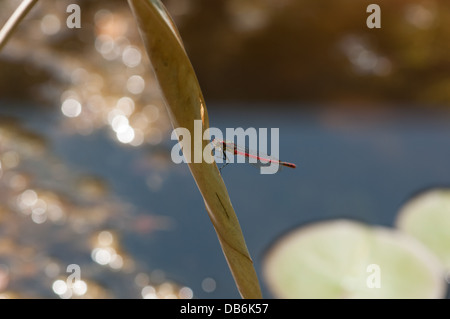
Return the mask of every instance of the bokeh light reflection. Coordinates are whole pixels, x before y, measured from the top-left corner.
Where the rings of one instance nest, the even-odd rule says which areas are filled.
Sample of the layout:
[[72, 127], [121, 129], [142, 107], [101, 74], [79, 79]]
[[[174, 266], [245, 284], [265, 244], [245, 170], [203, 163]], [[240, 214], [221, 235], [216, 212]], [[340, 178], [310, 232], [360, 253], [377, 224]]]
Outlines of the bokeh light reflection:
[[[57, 125], [40, 129], [43, 122], [22, 119], [13, 120], [8, 117], [0, 120], [0, 231], [6, 235], [0, 238], [2, 263], [15, 266], [6, 271], [0, 266], [0, 298], [13, 298], [28, 294], [32, 297], [51, 296], [62, 298], [97, 298], [125, 296], [112, 282], [117, 279], [138, 286], [136, 298], [145, 286], [153, 286], [156, 294], [161, 284], [163, 288], [161, 298], [174, 298], [183, 290], [188, 296], [190, 292], [173, 282], [164, 287], [165, 279], [156, 280], [159, 271], [151, 272], [134, 256], [127, 255], [116, 232], [128, 236], [137, 229], [140, 235], [167, 228], [164, 221], [160, 222], [148, 213], [142, 216], [101, 182], [97, 183], [94, 178], [81, 181], [79, 168], [74, 168], [69, 162], [57, 157], [47, 133], [56, 135], [59, 142], [76, 134], [88, 135], [95, 134], [106, 128], [117, 145], [147, 146], [160, 143], [170, 126], [158, 88], [152, 72], [137, 30], [133, 25], [134, 21], [128, 7], [113, 13], [103, 9], [86, 14], [95, 14], [95, 25], [77, 30], [70, 30], [62, 27], [67, 17], [65, 10], [55, 10], [55, 3], [60, 9], [61, 3], [50, 0], [35, 8], [35, 17], [18, 32], [7, 48], [19, 54], [23, 45], [34, 48], [25, 55], [5, 54], [11, 59], [18, 60], [32, 72], [35, 65], [52, 81], [36, 87], [36, 95], [53, 102]], [[72, 263], [80, 264], [82, 279], [70, 283], [66, 280], [70, 274], [65, 268]], [[9, 286], [31, 288], [19, 292], [5, 291]], [[70, 45], [78, 45], [82, 50], [71, 50]], [[153, 221], [139, 224], [139, 218]], [[108, 278], [111, 282], [102, 280], [100, 273]], [[77, 40], [81, 38], [86, 46], [82, 47]], [[61, 45], [65, 38], [70, 46]]]
[[60, 30], [61, 26], [61, 23], [57, 15], [51, 14], [47, 14], [42, 18], [40, 26], [41, 27], [41, 31], [46, 35], [53, 35], [57, 34]]
[[61, 110], [64, 115], [71, 118], [76, 117], [77, 117], [81, 114], [82, 108], [81, 103], [74, 99], [67, 99], [62, 103]]

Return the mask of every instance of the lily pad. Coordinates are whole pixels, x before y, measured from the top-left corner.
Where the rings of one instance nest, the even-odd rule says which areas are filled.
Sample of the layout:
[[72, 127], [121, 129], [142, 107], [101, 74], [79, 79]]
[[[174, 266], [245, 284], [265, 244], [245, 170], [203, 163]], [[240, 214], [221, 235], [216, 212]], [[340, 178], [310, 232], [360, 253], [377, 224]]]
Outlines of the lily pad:
[[380, 227], [372, 227], [364, 224], [346, 220], [337, 220], [314, 224], [297, 229], [284, 236], [274, 244], [265, 257], [263, 268], [264, 278], [274, 296], [278, 298], [441, 298], [445, 296], [446, 287], [442, 267], [436, 256], [415, 239], [396, 230]]
[[425, 192], [415, 197], [406, 203], [401, 210], [398, 216], [397, 223], [398, 228], [420, 240], [424, 244], [439, 257], [447, 271], [450, 271], [450, 189], [434, 189]]

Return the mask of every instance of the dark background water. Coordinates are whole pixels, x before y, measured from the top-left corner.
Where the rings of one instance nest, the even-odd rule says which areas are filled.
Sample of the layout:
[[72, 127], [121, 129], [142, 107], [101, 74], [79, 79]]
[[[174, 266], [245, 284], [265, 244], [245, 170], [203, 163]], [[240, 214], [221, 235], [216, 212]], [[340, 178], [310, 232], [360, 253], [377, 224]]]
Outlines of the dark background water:
[[[257, 271], [263, 286], [263, 295], [270, 296], [261, 274], [262, 259], [265, 251], [279, 236], [295, 227], [322, 220], [348, 218], [359, 220], [370, 224], [393, 227], [397, 213], [403, 202], [422, 189], [450, 184], [450, 113], [441, 111], [398, 111], [322, 108], [295, 110], [295, 106], [288, 109], [278, 105], [266, 105], [260, 108], [253, 106], [251, 112], [246, 111], [245, 105], [225, 105], [214, 105], [210, 109], [210, 125], [224, 130], [228, 127], [280, 128], [280, 158], [298, 164], [295, 170], [286, 168], [274, 175], [261, 175], [258, 170], [247, 164], [228, 165], [222, 173]], [[167, 162], [169, 166], [166, 172], [160, 176], [161, 185], [153, 189], [148, 187], [147, 179], [152, 173], [152, 165], [137, 170], [149, 155], [156, 152], [166, 154], [168, 161], [174, 141], [163, 141], [164, 147], [123, 147], [112, 140], [105, 131], [101, 130], [87, 136], [61, 134], [58, 127], [59, 115], [31, 110], [19, 112], [3, 109], [3, 113], [16, 113], [28, 127], [46, 136], [50, 150], [75, 170], [100, 176], [106, 180], [115, 194], [141, 211], [171, 217], [174, 226], [169, 230], [154, 232], [144, 235], [126, 234], [123, 239], [124, 250], [149, 269], [161, 269], [170, 278], [193, 289], [195, 298], [230, 298], [239, 297], [202, 199], [186, 164], [177, 165]], [[202, 281], [209, 276], [216, 281], [217, 289], [209, 294], [201, 288]]]

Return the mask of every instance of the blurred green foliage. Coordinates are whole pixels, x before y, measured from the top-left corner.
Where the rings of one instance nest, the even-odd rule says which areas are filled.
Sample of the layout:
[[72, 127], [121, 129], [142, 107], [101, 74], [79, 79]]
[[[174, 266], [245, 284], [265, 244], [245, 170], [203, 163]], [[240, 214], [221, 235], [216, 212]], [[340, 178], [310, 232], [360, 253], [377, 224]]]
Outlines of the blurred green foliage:
[[[294, 100], [320, 102], [400, 102], [414, 102], [422, 104], [435, 104], [448, 103], [450, 99], [450, 23], [450, 2], [443, 0], [430, 1], [390, 0], [364, 1], [342, 0], [307, 0], [277, 1], [239, 1], [242, 12], [230, 5], [237, 1], [227, 0], [215, 1], [197, 0], [193, 12], [181, 19], [180, 30], [207, 97], [214, 99], [261, 100]], [[371, 2], [381, 6], [381, 29], [369, 29], [366, 25], [367, 7]], [[252, 11], [260, 10], [265, 21], [257, 28], [239, 28], [239, 19], [252, 19]], [[247, 4], [251, 9], [242, 9]]]
[[[450, 97], [450, 23], [450, 2], [446, 0], [375, 0], [369, 1], [335, 0], [166, 0], [164, 2], [175, 19], [207, 100], [224, 101], [295, 101], [321, 103], [386, 103], [399, 106], [412, 103], [424, 105], [437, 105], [448, 104]], [[367, 6], [376, 2], [381, 8], [381, 29], [370, 29], [366, 26]], [[80, 1], [82, 9], [99, 8], [102, 2], [111, 8], [107, 1]], [[116, 13], [130, 11], [125, 2], [114, 1], [114, 9]], [[0, 83], [4, 84], [11, 75], [9, 71], [0, 73]], [[87, 41], [79, 45], [93, 45]], [[85, 20], [84, 25], [91, 23]]]

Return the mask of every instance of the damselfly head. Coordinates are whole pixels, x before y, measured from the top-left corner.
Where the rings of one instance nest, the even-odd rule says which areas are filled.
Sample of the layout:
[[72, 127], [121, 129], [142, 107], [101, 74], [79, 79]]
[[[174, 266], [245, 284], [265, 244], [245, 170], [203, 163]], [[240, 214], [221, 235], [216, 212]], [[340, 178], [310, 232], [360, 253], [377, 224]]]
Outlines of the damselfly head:
[[226, 146], [226, 142], [222, 140], [214, 138], [212, 141], [212, 145], [213, 143], [214, 147], [219, 148], [224, 148], [222, 147]]

